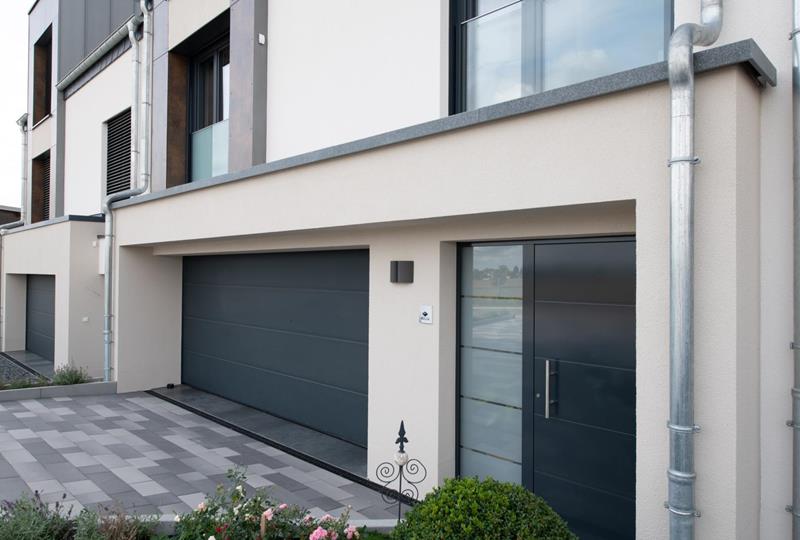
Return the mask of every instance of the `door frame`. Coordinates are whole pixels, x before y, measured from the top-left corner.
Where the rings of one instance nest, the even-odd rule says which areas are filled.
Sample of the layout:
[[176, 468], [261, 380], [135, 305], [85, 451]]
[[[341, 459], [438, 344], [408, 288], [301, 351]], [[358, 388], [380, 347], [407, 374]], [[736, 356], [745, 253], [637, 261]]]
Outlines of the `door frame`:
[[[462, 318], [461, 301], [463, 260], [462, 248], [476, 246], [498, 246], [519, 245], [523, 246], [523, 374], [523, 411], [533, 411], [534, 390], [533, 385], [534, 379], [531, 372], [534, 368], [534, 324], [525, 324], [525, 321], [533, 321], [534, 313], [534, 300], [532, 286], [534, 282], [534, 252], [533, 248], [537, 245], [558, 244], [636, 242], [636, 234], [623, 234], [621, 235], [583, 236], [556, 238], [474, 241], [457, 242], [456, 287], [456, 324], [455, 347], [456, 351], [455, 378], [456, 382], [455, 403], [455, 477], [461, 477], [461, 467], [460, 449], [461, 433], [461, 322]], [[533, 492], [533, 443], [527, 445], [523, 442], [522, 455], [522, 486]], [[527, 440], [533, 441], [533, 422], [523, 422], [522, 431], [523, 441]]]

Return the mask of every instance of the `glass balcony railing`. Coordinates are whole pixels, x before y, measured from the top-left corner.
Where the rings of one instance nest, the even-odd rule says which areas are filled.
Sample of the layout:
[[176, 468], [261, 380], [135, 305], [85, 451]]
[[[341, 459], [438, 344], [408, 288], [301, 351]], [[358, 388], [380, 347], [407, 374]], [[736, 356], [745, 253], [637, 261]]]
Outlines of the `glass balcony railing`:
[[218, 176], [228, 172], [228, 143], [229, 133], [228, 120], [223, 120], [192, 133], [191, 138], [191, 180], [196, 181]]
[[466, 108], [472, 109], [592, 79], [664, 60], [666, 40], [671, 27], [670, 0], [518, 0], [514, 1], [478, 0], [478, 15], [464, 22]]

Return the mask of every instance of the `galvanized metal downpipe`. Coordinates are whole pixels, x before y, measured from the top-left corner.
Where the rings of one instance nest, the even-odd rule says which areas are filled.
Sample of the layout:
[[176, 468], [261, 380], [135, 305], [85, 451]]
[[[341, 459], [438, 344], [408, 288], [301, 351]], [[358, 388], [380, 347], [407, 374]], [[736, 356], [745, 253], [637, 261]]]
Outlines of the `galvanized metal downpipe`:
[[699, 163], [694, 146], [694, 112], [695, 90], [693, 55], [695, 45], [708, 46], [716, 41], [720, 33], [722, 22], [722, 0], [701, 0], [701, 24], [683, 24], [674, 31], [670, 39], [668, 60], [671, 97], [671, 156], [669, 162], [671, 169], [670, 262], [670, 418], [668, 423], [670, 446], [668, 477], [668, 500], [670, 539], [675, 540], [689, 540], [695, 537], [695, 519], [700, 516], [695, 506], [694, 433], [699, 430], [694, 421], [694, 400], [693, 315], [694, 293], [693, 289], [694, 207], [694, 167]]
[[[105, 216], [104, 255], [104, 381], [110, 381], [113, 335], [113, 254], [114, 224], [111, 206], [114, 202], [147, 193], [150, 186], [149, 160], [151, 96], [152, 50], [152, 15], [148, 9], [146, 0], [140, 0], [143, 18], [142, 56], [144, 60], [144, 70], [141, 70], [141, 63], [139, 57], [139, 45], [134, 33], [138, 22], [135, 18], [128, 22], [128, 34], [132, 47], [132, 59], [133, 73], [131, 119], [131, 180], [135, 187], [107, 196], [103, 201], [102, 210]], [[144, 97], [140, 101], [140, 85]], [[140, 80], [140, 71], [145, 74]]]
[[792, 513], [792, 539], [800, 540], [800, 40], [798, 36], [800, 29], [800, 0], [793, 0], [793, 30], [790, 35], [793, 53], [792, 82], [793, 120], [793, 186], [794, 198], [793, 221], [794, 236], [793, 245], [793, 281], [794, 285], [793, 310], [793, 341], [794, 379], [792, 391], [792, 419], [788, 423], [793, 429], [793, 443], [792, 504], [786, 509]]
[[10, 223], [3, 224], [0, 228], [0, 235], [4, 234], [9, 229], [20, 227], [25, 225], [26, 215], [25, 203], [26, 199], [27, 183], [28, 127], [28, 116], [26, 112], [21, 118], [17, 120], [17, 124], [20, 128], [21, 134], [21, 188], [20, 211], [20, 219]]

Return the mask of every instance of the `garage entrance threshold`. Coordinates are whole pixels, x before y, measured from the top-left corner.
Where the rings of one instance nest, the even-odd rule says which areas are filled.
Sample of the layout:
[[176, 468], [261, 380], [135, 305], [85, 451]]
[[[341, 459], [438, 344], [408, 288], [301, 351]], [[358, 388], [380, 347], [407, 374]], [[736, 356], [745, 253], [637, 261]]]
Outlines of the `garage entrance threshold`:
[[172, 388], [163, 387], [151, 390], [149, 394], [159, 397], [179, 406], [311, 463], [364, 485], [377, 487], [367, 480], [367, 449], [274, 416], [264, 412], [206, 392], [187, 385], [177, 385]]

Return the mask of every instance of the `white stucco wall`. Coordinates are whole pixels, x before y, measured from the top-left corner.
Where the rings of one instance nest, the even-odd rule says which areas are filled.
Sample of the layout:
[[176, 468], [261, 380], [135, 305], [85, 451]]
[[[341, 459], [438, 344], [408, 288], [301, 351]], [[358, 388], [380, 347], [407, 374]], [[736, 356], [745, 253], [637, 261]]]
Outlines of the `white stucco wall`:
[[173, 48], [200, 28], [230, 7], [231, 0], [169, 0], [169, 14], [168, 47]]
[[132, 51], [129, 50], [66, 100], [64, 117], [65, 127], [64, 149], [65, 153], [64, 171], [65, 187], [65, 214], [90, 215], [100, 213], [105, 181], [105, 130], [104, 123], [132, 105]]
[[[662, 504], [666, 493], [668, 390], [668, 192], [667, 147], [668, 87], [664, 83], [393, 146], [117, 210], [119, 254], [138, 246], [153, 246], [155, 256], [138, 256], [132, 273], [157, 276], [165, 283], [179, 283], [179, 269], [164, 257], [185, 253], [360, 246], [369, 246], [371, 263], [370, 334], [369, 471], [389, 454], [398, 407], [387, 381], [416, 389], [402, 413], [417, 434], [415, 450], [437, 480], [453, 474], [454, 242], [468, 240], [636, 231], [637, 241], [637, 534], [641, 539], [667, 538], [667, 516]], [[697, 419], [704, 431], [697, 437], [698, 505], [704, 516], [698, 523], [698, 538], [750, 538], [758, 537], [760, 489], [758, 395], [759, 310], [757, 306], [759, 234], [759, 91], [746, 71], [734, 66], [698, 77], [697, 149], [704, 163], [698, 168], [696, 314]], [[120, 337], [134, 328], [152, 339], [117, 344], [118, 363], [137, 365], [149, 350], [174, 351], [172, 356], [146, 366], [147, 379], [131, 378], [138, 384], [162, 383], [179, 366], [179, 332], [164, 331], [164, 320], [178, 321], [181, 309], [173, 294], [136, 296], [121, 283], [116, 297], [127, 305], [116, 321]], [[415, 259], [415, 285], [406, 289], [391, 286], [386, 275], [389, 259]], [[430, 302], [439, 317], [431, 328], [416, 323], [418, 306]], [[210, 207], [235, 208], [227, 220], [202, 220]], [[613, 219], [602, 219], [605, 203], [631, 200]], [[128, 387], [120, 367], [120, 385]]]
[[336, 2], [325, 0], [273, 0], [269, 2], [267, 101], [267, 157], [269, 161], [419, 123], [448, 115], [448, 0], [406, 0], [401, 9], [393, 2], [366, 0], [348, 0]]
[[2, 240], [3, 261], [1, 286], [3, 351], [25, 349], [25, 291], [27, 274], [55, 275], [55, 326], [54, 367], [66, 365], [86, 368], [91, 376], [100, 377], [103, 373], [102, 345], [103, 279], [98, 273], [98, 251], [96, 245], [97, 234], [102, 234], [102, 223], [70, 221], [7, 234]]

